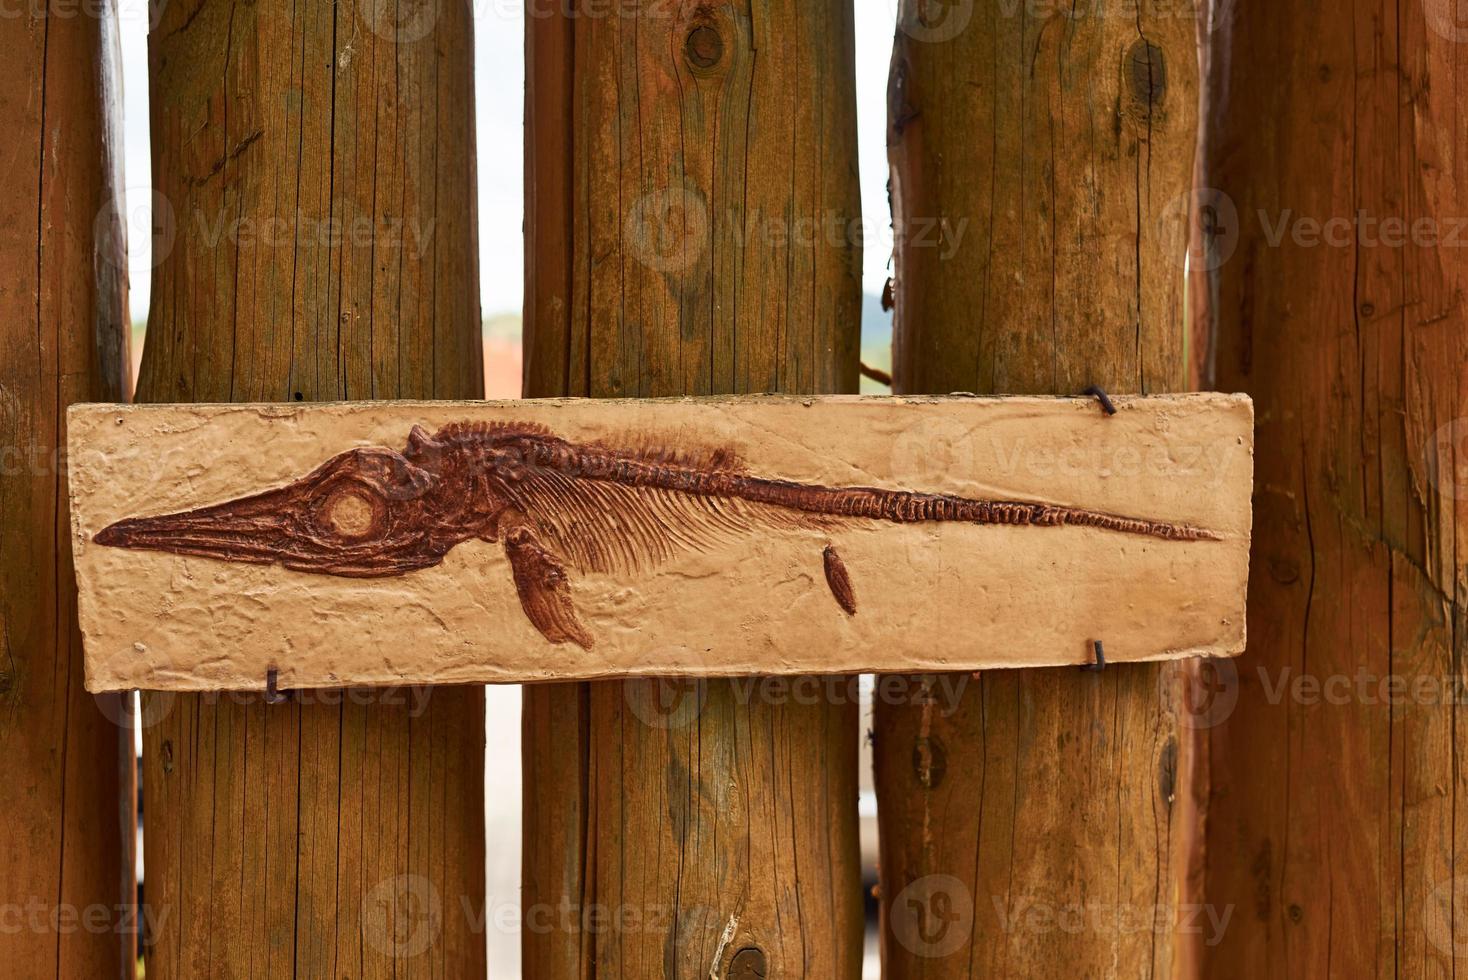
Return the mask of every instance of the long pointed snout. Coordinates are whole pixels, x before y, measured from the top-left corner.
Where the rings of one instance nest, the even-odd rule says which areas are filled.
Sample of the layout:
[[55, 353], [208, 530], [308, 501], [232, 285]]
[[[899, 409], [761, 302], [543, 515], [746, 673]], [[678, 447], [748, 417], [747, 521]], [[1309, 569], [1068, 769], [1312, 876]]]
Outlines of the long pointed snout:
[[95, 533], [92, 542], [103, 546], [158, 551], [225, 561], [264, 564], [279, 563], [288, 570], [365, 579], [399, 574], [436, 565], [450, 547], [478, 532], [474, 529], [438, 536], [432, 532], [443, 523], [430, 507], [445, 505], [429, 493], [435, 485], [433, 475], [390, 450], [364, 448], [341, 453], [308, 475], [285, 486], [181, 513], [123, 519]]
[[129, 518], [117, 522], [95, 533], [92, 539], [95, 544], [130, 549], [153, 550], [225, 560], [256, 563], [276, 561], [289, 556], [294, 536], [290, 532], [284, 490], [271, 491], [193, 510], [157, 516]]

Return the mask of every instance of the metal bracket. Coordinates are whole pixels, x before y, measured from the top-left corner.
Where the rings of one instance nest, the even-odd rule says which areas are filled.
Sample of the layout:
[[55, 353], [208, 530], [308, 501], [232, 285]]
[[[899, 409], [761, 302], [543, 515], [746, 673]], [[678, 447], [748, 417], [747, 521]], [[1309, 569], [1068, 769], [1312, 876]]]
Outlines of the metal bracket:
[[1095, 657], [1095, 661], [1090, 664], [1083, 665], [1081, 669], [1086, 672], [1097, 673], [1103, 672], [1106, 668], [1106, 661], [1102, 640], [1093, 641], [1093, 646]]
[[278, 688], [278, 669], [271, 666], [267, 671], [265, 700], [266, 704], [279, 704], [288, 701], [288, 695], [280, 692]]

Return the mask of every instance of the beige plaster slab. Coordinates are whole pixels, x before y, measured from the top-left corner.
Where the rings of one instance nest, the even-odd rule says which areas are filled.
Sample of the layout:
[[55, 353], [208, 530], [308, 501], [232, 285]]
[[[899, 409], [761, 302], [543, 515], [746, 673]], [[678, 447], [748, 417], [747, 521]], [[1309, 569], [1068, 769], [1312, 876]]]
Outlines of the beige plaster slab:
[[[1238, 654], [1244, 647], [1253, 460], [1253, 405], [1243, 396], [1207, 394], [1117, 399], [1118, 415], [1104, 416], [1094, 400], [1038, 398], [784, 398], [182, 406], [79, 405], [69, 412], [69, 477], [88, 689], [259, 690], [273, 667], [282, 689], [467, 682], [518, 682], [665, 674], [724, 675], [947, 671], [1086, 663], [1100, 639], [1110, 663]], [[860, 486], [1056, 504], [1211, 529], [1223, 540], [1173, 541], [1089, 528], [851, 522], [822, 528], [754, 529], [632, 575], [569, 570], [572, 603], [593, 644], [552, 643], [526, 618], [502, 544], [475, 539], [456, 546], [435, 566], [388, 578], [358, 579], [98, 544], [92, 535], [118, 520], [185, 511], [289, 484], [345, 450], [371, 446], [403, 451], [413, 425], [429, 431], [463, 421], [539, 423], [569, 441], [691, 449], [731, 446], [753, 476], [838, 487]], [[841, 556], [857, 601], [853, 616], [834, 600], [822, 557], [829, 545]]]

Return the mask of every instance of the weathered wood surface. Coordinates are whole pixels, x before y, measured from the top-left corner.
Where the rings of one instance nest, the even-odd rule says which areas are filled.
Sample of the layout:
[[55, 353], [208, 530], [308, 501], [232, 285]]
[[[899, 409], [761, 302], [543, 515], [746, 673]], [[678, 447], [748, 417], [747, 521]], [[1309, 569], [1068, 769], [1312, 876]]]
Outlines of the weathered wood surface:
[[[895, 380], [900, 392], [1076, 393], [1095, 383], [1113, 392], [1167, 392], [1187, 386], [1188, 361], [1183, 259], [1197, 124], [1198, 77], [1193, 3], [1015, 5], [996, 0], [949, 5], [903, 0], [892, 67], [889, 141], [897, 226]], [[884, 976], [895, 980], [1011, 976], [1185, 976], [1198, 922], [1187, 917], [1175, 931], [1174, 912], [1197, 899], [1193, 759], [1179, 666], [1128, 665], [1091, 676], [1076, 670], [985, 672], [950, 711], [941, 703], [876, 701], [875, 748], [881, 843]]]
[[658, 674], [733, 675], [960, 669], [1087, 663], [1100, 639], [1114, 662], [1233, 654], [1242, 649], [1252, 480], [1252, 411], [1248, 399], [1214, 395], [1122, 401], [1114, 418], [1089, 399], [790, 399], [350, 405], [323, 407], [82, 407], [72, 410], [70, 468], [89, 684], [95, 689], [257, 689], [274, 667], [282, 687], [524, 681]]
[[64, 478], [64, 409], [72, 401], [123, 398], [126, 385], [126, 266], [120, 231], [120, 85], [110, 4], [105, 17], [51, 16], [43, 4], [10, 11], [0, 22], [8, 78], [0, 90], [0, 121], [8, 141], [0, 168], [0, 586], [0, 810], [6, 830], [0, 865], [5, 920], [0, 928], [0, 970], [13, 977], [129, 976], [133, 968], [136, 918], [132, 915], [134, 830], [132, 740], [121, 697], [91, 697], [83, 688], [82, 642], [77, 626]]
[[[527, 192], [526, 395], [647, 396], [765, 391], [836, 392], [856, 390], [861, 251], [846, 234], [809, 233], [859, 216], [851, 5], [837, 0], [755, 0], [747, 5], [635, 0], [615, 5], [616, 16], [527, 18]], [[807, 704], [741, 700], [729, 681], [689, 688], [688, 709], [648, 716], [637, 711], [679, 705], [658, 682], [538, 685], [526, 690], [524, 906], [619, 911], [622, 925], [591, 931], [574, 922], [522, 933], [526, 977], [752, 977], [852, 980], [860, 975], [862, 922], [856, 815], [858, 712], [854, 699]]]
[[[335, 4], [157, 4], [149, 51], [154, 177], [161, 208], [151, 311], [138, 391], [139, 401], [310, 401], [347, 398], [471, 398], [482, 393], [476, 261], [470, 9], [462, 1], [405, 8], [354, 0]], [[169, 910], [146, 961], [149, 979], [215, 976], [483, 976], [485, 948], [476, 920], [483, 897], [483, 694], [481, 688], [440, 688], [427, 692], [327, 692], [282, 703], [170, 694], [144, 695], [147, 889], [150, 903]]]
[[1296, 4], [1231, 4], [1213, 39], [1216, 97], [1207, 157], [1221, 220], [1212, 244], [1218, 279], [1218, 384], [1253, 391], [1261, 407], [1250, 646], [1233, 673], [1219, 678], [1212, 734], [1215, 773], [1208, 834], [1208, 901], [1238, 908], [1232, 926], [1206, 959], [1208, 976], [1275, 978], [1311, 976], [1446, 977], [1461, 975], [1468, 946], [1468, 889], [1462, 868], [1468, 813], [1464, 806], [1463, 643], [1468, 584], [1464, 572], [1468, 317], [1463, 295], [1468, 272], [1468, 163], [1463, 156], [1468, 28], [1454, 3], [1358, 3], [1324, 18]]

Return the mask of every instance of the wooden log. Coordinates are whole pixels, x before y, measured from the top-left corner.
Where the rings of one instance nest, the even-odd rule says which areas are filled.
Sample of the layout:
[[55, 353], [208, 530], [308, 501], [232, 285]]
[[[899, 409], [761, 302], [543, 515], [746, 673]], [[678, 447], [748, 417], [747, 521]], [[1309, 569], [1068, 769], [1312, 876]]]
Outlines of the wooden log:
[[[138, 394], [139, 401], [307, 401], [348, 398], [470, 398], [483, 393], [476, 257], [470, 10], [463, 2], [397, 8], [370, 0], [340, 4], [161, 5], [149, 40], [154, 178], [161, 204], [150, 315]], [[477, 921], [483, 902], [483, 690], [434, 688], [426, 702], [396, 690], [266, 703], [262, 697], [145, 696], [146, 878], [150, 903], [169, 910], [145, 964], [150, 979], [226, 974], [258, 976], [483, 976], [486, 950]]]
[[1441, 977], [1460, 972], [1468, 943], [1468, 881], [1457, 867], [1468, 819], [1456, 800], [1463, 787], [1462, 673], [1468, 586], [1463, 575], [1465, 386], [1468, 316], [1461, 298], [1468, 269], [1468, 170], [1461, 153], [1468, 82], [1462, 67], [1468, 30], [1450, 2], [1396, 6], [1371, 1], [1322, 19], [1292, 4], [1230, 4], [1212, 40], [1219, 108], [1211, 115], [1207, 160], [1222, 212], [1214, 250], [1218, 281], [1219, 385], [1253, 391], [1261, 403], [1250, 643], [1236, 675], [1224, 676], [1213, 740], [1215, 772], [1209, 842], [1208, 900], [1237, 906], [1234, 924], [1206, 959], [1211, 977], [1385, 976]]
[[252, 690], [275, 669], [279, 688], [535, 681], [657, 675], [741, 676], [947, 670], [1091, 663], [1099, 636], [1112, 663], [1232, 655], [1242, 650], [1252, 482], [1252, 409], [1246, 397], [1198, 395], [1119, 400], [1114, 418], [1088, 398], [749, 398], [241, 406], [79, 406], [70, 413], [70, 480], [90, 690]]
[[12, 11], [0, 21], [8, 80], [0, 90], [0, 123], [7, 135], [6, 164], [0, 171], [0, 501], [0, 808], [7, 836], [0, 857], [5, 921], [0, 929], [0, 961], [10, 976], [131, 976], [136, 952], [133, 857], [135, 833], [133, 740], [124, 697], [91, 697], [83, 688], [82, 643], [77, 622], [65, 491], [64, 412], [69, 402], [123, 399], [128, 373], [125, 250], [120, 230], [120, 89], [113, 9], [98, 17], [58, 16], [43, 3]]
[[[526, 395], [647, 396], [755, 391], [854, 392], [857, 381], [860, 252], [847, 229], [860, 212], [856, 177], [852, 12], [839, 0], [759, 0], [743, 5], [628, 0], [607, 16], [550, 16], [528, 20]], [[528, 976], [855, 978], [860, 972], [862, 919], [857, 842], [857, 705], [742, 703], [730, 681], [693, 683], [684, 691], [647, 681], [534, 686], [525, 697], [524, 973]]]
[[[899, 392], [1077, 393], [1094, 384], [1116, 393], [1177, 391], [1189, 379], [1183, 262], [1197, 127], [1198, 75], [1193, 4], [1090, 5], [975, 3], [944, 5], [903, 0], [892, 67], [889, 142], [896, 227], [895, 381]], [[1194, 939], [1173, 929], [1180, 907], [1198, 900], [1189, 862], [1199, 828], [1190, 792], [1193, 758], [1177, 667], [1138, 665], [1087, 675], [1075, 669], [985, 673], [951, 713], [878, 693], [874, 745], [880, 823], [884, 977], [1183, 976]]]

